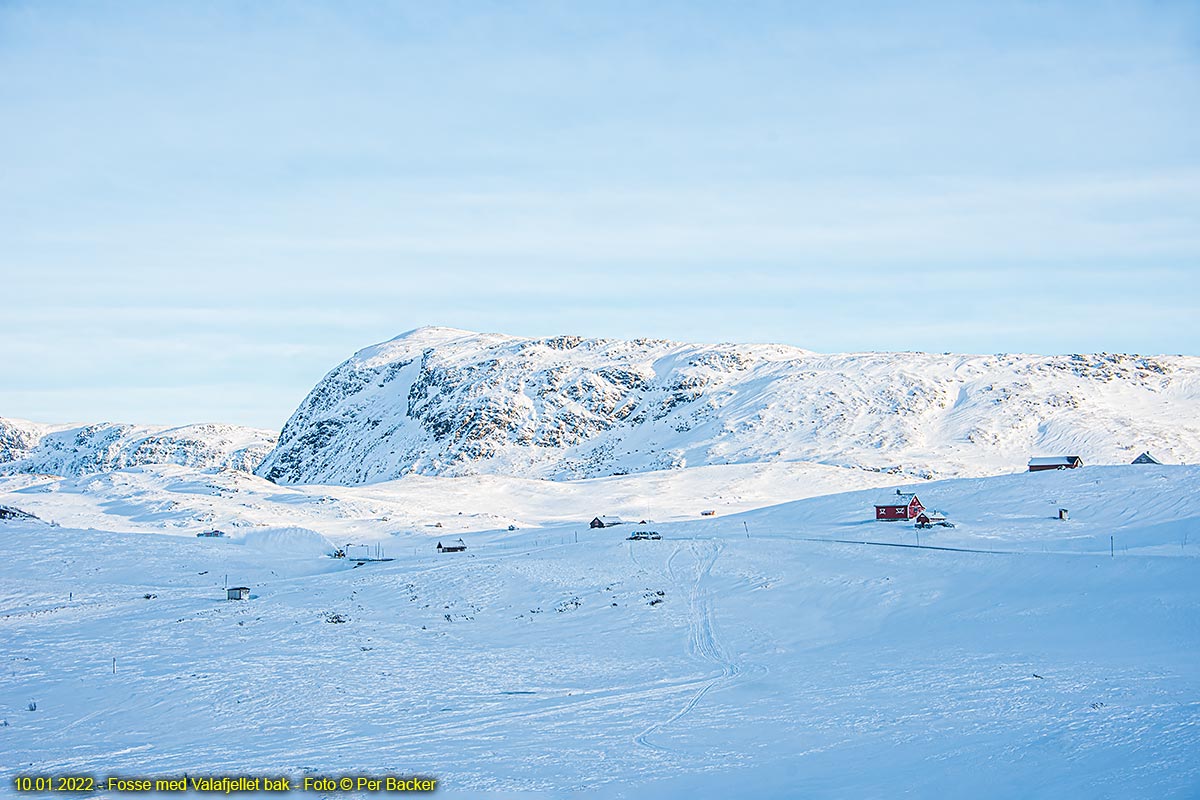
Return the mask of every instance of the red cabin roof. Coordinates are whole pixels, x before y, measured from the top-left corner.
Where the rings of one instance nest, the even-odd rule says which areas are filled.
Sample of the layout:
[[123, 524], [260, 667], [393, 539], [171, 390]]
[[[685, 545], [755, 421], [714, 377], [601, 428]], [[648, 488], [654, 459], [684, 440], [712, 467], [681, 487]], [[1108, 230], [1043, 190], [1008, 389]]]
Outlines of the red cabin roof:
[[897, 489], [894, 494], [887, 495], [881, 498], [874, 504], [876, 508], [887, 507], [908, 507], [915, 499], [920, 504], [915, 493], [904, 493]]

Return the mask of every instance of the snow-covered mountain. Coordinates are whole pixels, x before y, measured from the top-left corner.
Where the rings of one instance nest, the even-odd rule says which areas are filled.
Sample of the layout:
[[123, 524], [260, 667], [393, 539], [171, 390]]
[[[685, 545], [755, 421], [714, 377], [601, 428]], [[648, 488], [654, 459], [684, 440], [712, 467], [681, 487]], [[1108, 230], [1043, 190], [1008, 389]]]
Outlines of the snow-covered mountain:
[[804, 461], [929, 477], [981, 475], [1021, 470], [1032, 454], [1078, 454], [1088, 463], [1126, 463], [1146, 449], [1165, 461], [1192, 463], [1200, 459], [1200, 358], [1106, 354], [1057, 356], [884, 353], [824, 355], [782, 345], [696, 345], [654, 339], [618, 340], [566, 336], [532, 339], [443, 328], [421, 328], [361, 351], [329, 373], [303, 401], [256, 472], [278, 483], [363, 483], [390, 479], [412, 472], [430, 475], [498, 474], [563, 479], [711, 464]]
[[81, 426], [47, 425], [21, 420], [0, 418], [0, 474], [33, 473], [78, 476], [152, 464], [172, 464], [189, 467], [252, 470], [274, 446], [277, 437], [268, 431], [223, 424], [197, 424], [178, 427], [161, 427], [108, 423]]

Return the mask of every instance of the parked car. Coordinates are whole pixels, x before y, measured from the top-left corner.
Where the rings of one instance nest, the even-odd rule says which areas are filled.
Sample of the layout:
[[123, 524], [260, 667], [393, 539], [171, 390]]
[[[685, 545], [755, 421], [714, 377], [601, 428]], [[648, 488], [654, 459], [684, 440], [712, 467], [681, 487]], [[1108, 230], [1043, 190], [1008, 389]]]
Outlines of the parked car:
[[656, 531], [635, 531], [626, 539], [631, 540], [659, 540], [663, 537]]

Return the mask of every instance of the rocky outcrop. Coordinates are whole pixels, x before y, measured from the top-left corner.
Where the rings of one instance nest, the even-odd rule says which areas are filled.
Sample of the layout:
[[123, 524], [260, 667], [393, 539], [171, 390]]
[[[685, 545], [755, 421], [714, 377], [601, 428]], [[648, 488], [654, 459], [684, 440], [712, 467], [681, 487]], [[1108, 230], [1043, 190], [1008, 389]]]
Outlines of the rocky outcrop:
[[492, 473], [563, 479], [711, 464], [769, 461], [810, 461], [931, 477], [1020, 471], [1029, 455], [1068, 452], [1091, 462], [1125, 463], [1147, 448], [1176, 461], [1196, 461], [1200, 452], [1200, 358], [1114, 355], [1027, 356], [1021, 355], [968, 356], [897, 353], [823, 355], [780, 345], [697, 345], [658, 340], [586, 339], [574, 336], [530, 339], [441, 328], [422, 328], [359, 352], [328, 374], [301, 403], [256, 473], [280, 483], [362, 483], [390, 479], [412, 472], [433, 475]]
[[200, 468], [223, 468], [249, 471], [254, 469], [273, 448], [277, 436], [267, 431], [222, 424], [200, 424], [169, 428], [109, 423], [78, 426], [53, 426], [0, 418], [0, 473], [36, 473], [77, 476], [153, 464], [171, 464]]

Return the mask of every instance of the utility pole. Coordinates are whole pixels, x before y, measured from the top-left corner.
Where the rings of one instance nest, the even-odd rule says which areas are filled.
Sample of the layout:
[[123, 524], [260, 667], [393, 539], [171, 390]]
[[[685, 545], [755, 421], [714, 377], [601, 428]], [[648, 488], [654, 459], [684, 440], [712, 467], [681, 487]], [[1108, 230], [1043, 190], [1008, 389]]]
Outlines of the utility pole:
[[747, 538], [750, 538], [750, 534], [749, 536], [747, 521], [743, 520], [743, 523]]
[[1115, 552], [1114, 537], [1110, 534], [1110, 558], [1115, 557]]

